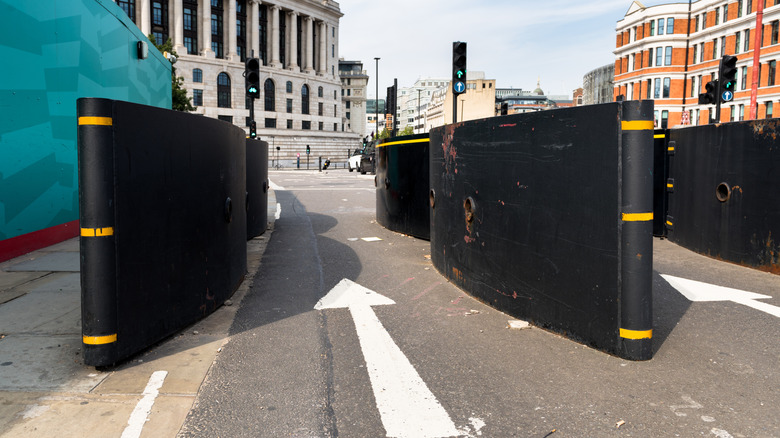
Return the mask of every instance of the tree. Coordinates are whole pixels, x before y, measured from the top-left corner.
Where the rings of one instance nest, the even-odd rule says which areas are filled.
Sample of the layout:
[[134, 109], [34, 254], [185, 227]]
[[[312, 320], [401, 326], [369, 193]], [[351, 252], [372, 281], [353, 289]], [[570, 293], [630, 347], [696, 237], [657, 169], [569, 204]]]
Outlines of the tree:
[[377, 138], [380, 139], [384, 139], [389, 138], [390, 135], [387, 129], [385, 127], [379, 134]]
[[168, 59], [171, 64], [172, 70], [171, 74], [172, 86], [172, 110], [189, 112], [195, 109], [192, 105], [186, 91], [182, 85], [185, 78], [176, 76], [176, 69], [174, 64], [178, 55], [173, 49], [172, 42], [170, 38], [163, 44], [158, 44], [154, 35], [148, 35], [149, 39], [161, 53], [167, 53], [171, 55]]
[[414, 129], [411, 125], [407, 125], [399, 134], [399, 136], [403, 136], [412, 135], [414, 134]]

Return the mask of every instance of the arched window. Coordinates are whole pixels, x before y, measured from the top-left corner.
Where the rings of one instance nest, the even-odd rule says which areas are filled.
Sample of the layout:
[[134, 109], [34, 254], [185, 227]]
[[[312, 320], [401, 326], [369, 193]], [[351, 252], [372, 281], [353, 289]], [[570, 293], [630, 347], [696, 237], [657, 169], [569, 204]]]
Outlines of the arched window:
[[231, 93], [230, 78], [227, 73], [223, 72], [219, 74], [217, 79], [218, 107], [223, 108], [231, 108]]
[[321, 86], [319, 87], [318, 88], [318, 97], [321, 98], [323, 97], [323, 87]]
[[304, 84], [302, 87], [301, 92], [301, 98], [302, 114], [309, 114], [309, 89], [308, 85]]
[[286, 92], [288, 93], [292, 93], [293, 91], [293, 85], [291, 81], [287, 81], [286, 84]]
[[196, 83], [201, 83], [203, 82], [202, 77], [202, 70], [198, 68], [194, 68], [192, 72], [193, 78], [193, 82]]
[[265, 98], [265, 102], [264, 111], [275, 111], [275, 87], [274, 83], [271, 79], [267, 79], [264, 85]]

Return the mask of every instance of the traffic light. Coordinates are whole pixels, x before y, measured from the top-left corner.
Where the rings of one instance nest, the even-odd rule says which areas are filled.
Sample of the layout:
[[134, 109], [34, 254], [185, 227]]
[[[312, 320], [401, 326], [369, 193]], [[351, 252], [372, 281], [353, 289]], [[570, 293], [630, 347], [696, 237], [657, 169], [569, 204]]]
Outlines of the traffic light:
[[309, 155], [310, 153], [310, 147], [308, 144], [306, 147], [306, 154]]
[[716, 81], [711, 81], [706, 84], [705, 87], [706, 92], [699, 94], [698, 99], [698, 104], [714, 104], [718, 102], [718, 96], [719, 84], [718, 86], [719, 81], [715, 80]]
[[256, 123], [253, 119], [250, 123], [250, 138], [254, 139], [255, 138], [257, 137], [256, 128]]
[[244, 74], [246, 82], [246, 95], [253, 99], [259, 98], [259, 83], [260, 79], [259, 70], [259, 58], [248, 58], [245, 62], [245, 70]]
[[452, 80], [453, 94], [456, 96], [465, 92], [466, 88], [467, 45], [467, 42], [453, 42], [452, 65]]
[[718, 94], [721, 102], [727, 102], [733, 99], [736, 88], [736, 79], [737, 67], [736, 69], [737, 56], [725, 55], [720, 59], [719, 70], [719, 80], [720, 86]]

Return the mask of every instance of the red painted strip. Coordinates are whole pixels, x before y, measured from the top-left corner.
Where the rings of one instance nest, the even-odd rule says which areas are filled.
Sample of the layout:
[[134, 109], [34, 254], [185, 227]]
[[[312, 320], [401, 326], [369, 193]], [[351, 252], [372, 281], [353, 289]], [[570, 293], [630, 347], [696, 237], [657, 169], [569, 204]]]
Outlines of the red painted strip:
[[0, 241], [0, 263], [39, 249], [47, 247], [71, 238], [78, 236], [80, 229], [78, 220], [36, 231]]

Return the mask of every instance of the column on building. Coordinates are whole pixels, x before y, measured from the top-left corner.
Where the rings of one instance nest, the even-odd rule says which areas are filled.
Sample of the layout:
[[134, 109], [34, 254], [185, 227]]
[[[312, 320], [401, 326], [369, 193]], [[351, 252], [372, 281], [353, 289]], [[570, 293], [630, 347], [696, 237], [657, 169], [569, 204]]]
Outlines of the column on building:
[[319, 28], [319, 36], [318, 40], [319, 50], [319, 60], [318, 67], [317, 71], [319, 75], [325, 75], [327, 71], [327, 53], [326, 48], [327, 44], [326, 33], [326, 26], [325, 22], [318, 22]]
[[249, 48], [251, 57], [259, 57], [260, 49], [259, 16], [259, 10], [260, 2], [257, 0], [249, 0], [249, 10], [250, 18], [248, 26], [249, 27], [248, 34], [250, 47]]
[[287, 27], [289, 35], [288, 54], [288, 68], [293, 71], [300, 71], [297, 62], [298, 55], [297, 50], [297, 38], [298, 40], [297, 20], [298, 14], [293, 11], [288, 12], [289, 22], [289, 26]]
[[[137, 12], [137, 17], [139, 17], [140, 22], [138, 26], [143, 34], [143, 35], [148, 36], [151, 32], [151, 0], [141, 0], [139, 6], [140, 6]], [[165, 43], [163, 42], [157, 42], [160, 43]]]
[[230, 61], [240, 61], [240, 58], [237, 52], [237, 17], [236, 0], [227, 0], [228, 6], [227, 11], [227, 26], [224, 26], [224, 32], [226, 32], [228, 36], [227, 43], [228, 47], [226, 59]]
[[304, 64], [304, 73], [311, 73], [314, 71], [313, 64], [313, 56], [314, 52], [313, 43], [313, 31], [314, 21], [312, 17], [305, 17], [304, 22], [304, 33], [305, 47], [304, 54], [305, 54], [303, 62]]
[[271, 22], [270, 26], [271, 38], [271, 46], [269, 51], [271, 60], [270, 65], [272, 67], [277, 68], [281, 67], [280, 60], [280, 50], [279, 33], [280, 29], [279, 22], [280, 7], [276, 5], [272, 5], [270, 8], [270, 18]]
[[174, 18], [174, 25], [173, 27], [174, 31], [172, 39], [174, 52], [175, 51], [180, 54], [184, 54], [187, 53], [186, 47], [183, 45], [184, 41], [183, 32], [183, 0], [172, 0], [168, 10], [172, 9], [171, 13]]
[[200, 54], [208, 58], [214, 58], [215, 54], [211, 47], [211, 4], [209, 0], [199, 0], [199, 12], [201, 20], [199, 40], [200, 44]]

